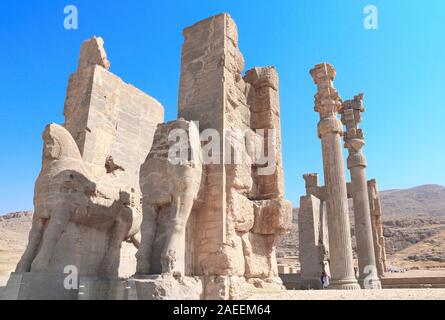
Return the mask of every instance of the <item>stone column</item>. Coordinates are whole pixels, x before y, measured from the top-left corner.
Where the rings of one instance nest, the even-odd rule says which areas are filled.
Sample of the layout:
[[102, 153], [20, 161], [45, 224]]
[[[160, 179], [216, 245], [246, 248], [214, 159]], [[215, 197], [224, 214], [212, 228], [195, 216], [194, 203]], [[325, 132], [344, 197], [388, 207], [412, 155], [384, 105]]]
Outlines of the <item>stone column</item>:
[[323, 270], [330, 274], [328, 262], [329, 260], [329, 249], [327, 233], [328, 233], [326, 219], [326, 215], [323, 204], [325, 202], [319, 197], [321, 188], [318, 185], [318, 174], [305, 174], [303, 177], [306, 183], [306, 195], [300, 198], [300, 208], [298, 214], [299, 248], [299, 257], [301, 268], [301, 289], [321, 289], [321, 283], [320, 278]]
[[387, 270], [386, 265], [386, 254], [384, 232], [382, 222], [382, 211], [381, 207], [379, 194], [376, 179], [368, 180], [368, 188], [369, 204], [371, 213], [371, 217], [373, 232], [373, 236], [375, 255], [376, 264], [379, 278], [383, 277]]
[[354, 274], [353, 259], [346, 183], [341, 138], [343, 134], [342, 124], [337, 117], [338, 112], [342, 106], [341, 100], [333, 85], [333, 80], [335, 76], [336, 72], [333, 66], [329, 64], [323, 63], [315, 66], [310, 72], [318, 88], [318, 92], [315, 97], [315, 111], [320, 113], [321, 120], [318, 125], [318, 134], [321, 139], [325, 181], [327, 196], [328, 224], [329, 236], [331, 280], [331, 289], [360, 289]]
[[381, 284], [378, 275], [376, 265], [371, 220], [366, 173], [366, 159], [361, 148], [365, 145], [363, 131], [357, 127], [361, 120], [361, 113], [365, 111], [362, 104], [363, 98], [363, 94], [359, 94], [352, 100], [344, 101], [342, 111], [342, 121], [346, 128], [346, 132], [344, 138], [345, 142], [345, 146], [348, 150], [349, 154], [347, 161], [348, 168], [351, 175], [351, 191], [353, 200], [356, 238], [359, 269], [359, 282], [362, 288], [367, 289], [381, 289]]

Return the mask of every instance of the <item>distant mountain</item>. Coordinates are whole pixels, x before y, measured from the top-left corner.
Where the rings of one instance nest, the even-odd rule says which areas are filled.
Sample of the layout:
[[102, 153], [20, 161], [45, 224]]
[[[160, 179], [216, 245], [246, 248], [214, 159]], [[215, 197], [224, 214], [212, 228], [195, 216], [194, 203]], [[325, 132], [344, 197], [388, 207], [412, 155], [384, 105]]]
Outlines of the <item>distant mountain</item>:
[[417, 215], [440, 216], [445, 216], [445, 187], [438, 185], [425, 185], [414, 188], [401, 190], [394, 190], [384, 191], [380, 193], [381, 200], [384, 215]]
[[[393, 256], [396, 264], [410, 267], [421, 266], [445, 266], [444, 250], [439, 248], [445, 248], [444, 236], [445, 232], [445, 187], [438, 185], [425, 185], [414, 188], [398, 190], [381, 191], [380, 195], [382, 206], [384, 232], [388, 257], [391, 261]], [[293, 213], [293, 224], [291, 232], [281, 239], [277, 252], [279, 257], [298, 256], [298, 208], [294, 208]], [[354, 225], [353, 215], [351, 211], [351, 224]], [[353, 237], [353, 247], [356, 241]], [[349, 205], [352, 209], [352, 200]]]

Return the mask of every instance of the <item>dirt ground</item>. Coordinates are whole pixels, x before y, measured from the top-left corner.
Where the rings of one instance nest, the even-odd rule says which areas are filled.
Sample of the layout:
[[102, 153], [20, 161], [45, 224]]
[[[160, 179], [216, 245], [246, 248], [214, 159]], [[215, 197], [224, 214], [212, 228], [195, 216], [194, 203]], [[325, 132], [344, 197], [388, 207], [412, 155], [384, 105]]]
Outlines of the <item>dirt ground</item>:
[[31, 216], [23, 216], [18, 218], [0, 221], [0, 287], [5, 285], [9, 277], [10, 272], [14, 271], [16, 264], [20, 259], [26, 247], [28, 240], [28, 235], [31, 225], [32, 220]]
[[445, 300], [445, 289], [387, 289], [383, 290], [365, 290], [351, 291], [329, 290], [320, 291], [316, 290], [303, 291], [297, 290], [280, 292], [261, 292], [251, 295], [248, 300]]

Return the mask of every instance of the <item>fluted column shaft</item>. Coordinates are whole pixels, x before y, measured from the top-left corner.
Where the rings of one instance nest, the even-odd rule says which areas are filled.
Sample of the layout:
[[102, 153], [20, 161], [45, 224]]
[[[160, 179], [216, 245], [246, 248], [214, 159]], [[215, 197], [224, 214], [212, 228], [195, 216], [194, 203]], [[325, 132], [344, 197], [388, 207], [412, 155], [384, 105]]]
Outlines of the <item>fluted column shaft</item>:
[[364, 145], [364, 138], [362, 130], [358, 129], [358, 125], [361, 120], [361, 114], [364, 110], [362, 103], [363, 95], [357, 95], [354, 100], [344, 101], [342, 111], [342, 122], [346, 125], [345, 145], [348, 149], [349, 155], [347, 161], [348, 168], [351, 176], [351, 191], [353, 200], [355, 227], [355, 234], [357, 246], [357, 252], [359, 268], [359, 282], [362, 288], [367, 289], [380, 289], [381, 285], [376, 266], [375, 253], [373, 241], [371, 213], [370, 211], [368, 191], [366, 175], [366, 159], [363, 153], [362, 149]]
[[320, 121], [318, 125], [318, 135], [321, 140], [325, 182], [327, 195], [328, 224], [330, 255], [331, 283], [330, 289], [360, 289], [354, 274], [353, 260], [347, 192], [342, 144], [342, 136], [343, 132], [342, 123], [337, 119], [338, 111], [342, 108], [341, 100], [332, 83], [335, 76], [335, 70], [330, 64], [320, 64], [310, 71], [318, 88], [318, 92], [315, 98], [315, 111], [320, 113]]

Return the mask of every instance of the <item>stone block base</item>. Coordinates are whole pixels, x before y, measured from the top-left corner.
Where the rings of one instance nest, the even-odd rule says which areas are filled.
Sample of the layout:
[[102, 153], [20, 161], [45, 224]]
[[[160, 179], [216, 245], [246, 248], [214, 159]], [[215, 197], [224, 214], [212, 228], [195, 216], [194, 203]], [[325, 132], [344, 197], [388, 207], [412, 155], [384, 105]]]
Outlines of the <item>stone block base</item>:
[[0, 299], [5, 300], [244, 300], [252, 293], [259, 289], [265, 289], [269, 291], [280, 291], [285, 289], [280, 278], [260, 279], [255, 278], [246, 280], [246, 278], [239, 276], [213, 276], [191, 277], [174, 277], [170, 275], [139, 275], [127, 280], [112, 280], [95, 277], [80, 276], [76, 289], [66, 289], [64, 285], [67, 275], [28, 273], [18, 274], [12, 273], [4, 293]]
[[321, 279], [319, 278], [315, 278], [302, 278], [301, 281], [301, 285], [300, 289], [305, 290], [319, 290], [323, 289], [322, 286]]
[[137, 300], [199, 300], [203, 299], [203, 285], [202, 280], [198, 277], [184, 277], [176, 278], [170, 275], [151, 275], [143, 276], [137, 275], [132, 281], [134, 282]]
[[133, 280], [111, 280], [95, 277], [79, 277], [78, 283], [70, 283], [73, 288], [68, 290], [63, 283], [67, 280], [67, 275], [63, 274], [23, 273], [12, 273], [3, 294], [0, 298], [3, 300], [134, 300], [137, 298]]
[[380, 279], [378, 278], [373, 278], [368, 280], [360, 279], [358, 280], [359, 284], [362, 289], [366, 289], [377, 290], [382, 289], [382, 285]]
[[12, 273], [8, 282], [4, 293], [2, 297], [3, 300], [77, 300], [78, 294], [78, 290], [65, 290], [64, 285], [65, 275], [34, 273]]
[[343, 281], [338, 281], [332, 280], [328, 288], [328, 290], [360, 290], [361, 288], [357, 281], [351, 280], [352, 281], [347, 280]]
[[115, 280], [101, 279], [93, 277], [81, 277], [79, 284], [78, 295], [77, 300], [137, 300], [136, 288], [134, 280], [131, 279], [127, 280]]

